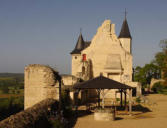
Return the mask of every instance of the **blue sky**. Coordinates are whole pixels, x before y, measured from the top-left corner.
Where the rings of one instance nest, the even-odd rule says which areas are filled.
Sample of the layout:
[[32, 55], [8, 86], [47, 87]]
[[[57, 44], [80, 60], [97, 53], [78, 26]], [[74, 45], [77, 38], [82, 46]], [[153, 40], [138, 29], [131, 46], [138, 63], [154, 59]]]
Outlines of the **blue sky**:
[[91, 40], [97, 29], [105, 19], [110, 19], [116, 26], [116, 33], [119, 34], [124, 17], [124, 10], [127, 9], [128, 13], [127, 17], [133, 41], [133, 60], [134, 66], [139, 65], [143, 65], [150, 62], [153, 58], [156, 52], [160, 51], [159, 45], [159, 41], [167, 38], [167, 0], [0, 0], [0, 72], [24, 72], [24, 67], [29, 64], [35, 64], [33, 63], [50, 65], [59, 71], [64, 74], [69, 74], [71, 70], [71, 57], [69, 53], [73, 50], [79, 35], [80, 28], [82, 28], [83, 36], [85, 40]]

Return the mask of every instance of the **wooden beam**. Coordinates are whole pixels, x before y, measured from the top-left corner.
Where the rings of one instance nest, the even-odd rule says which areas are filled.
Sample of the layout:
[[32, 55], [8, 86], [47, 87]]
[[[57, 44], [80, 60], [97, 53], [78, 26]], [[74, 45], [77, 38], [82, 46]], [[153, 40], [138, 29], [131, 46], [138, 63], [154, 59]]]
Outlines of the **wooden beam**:
[[129, 89], [129, 113], [131, 116], [132, 112], [132, 89]]
[[100, 107], [100, 94], [101, 90], [100, 89], [96, 89], [96, 90], [98, 94], [98, 107]]
[[104, 100], [105, 94], [104, 89], [102, 89], [102, 107], [104, 110]]

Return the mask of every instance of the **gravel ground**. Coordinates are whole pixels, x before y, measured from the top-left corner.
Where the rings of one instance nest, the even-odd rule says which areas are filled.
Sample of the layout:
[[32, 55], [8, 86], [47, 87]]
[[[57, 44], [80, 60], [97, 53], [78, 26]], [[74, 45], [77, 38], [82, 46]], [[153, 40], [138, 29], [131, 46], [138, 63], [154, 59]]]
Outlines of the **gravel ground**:
[[167, 95], [154, 94], [150, 94], [148, 97], [148, 99], [154, 103], [156, 103], [152, 108], [151, 106], [152, 112], [147, 112], [143, 113], [139, 112], [133, 112], [133, 114], [132, 116], [126, 115], [117, 115], [118, 118], [119, 116], [118, 120], [114, 121], [95, 121], [93, 117], [93, 114], [84, 116], [78, 118], [74, 128], [166, 128], [167, 126]]

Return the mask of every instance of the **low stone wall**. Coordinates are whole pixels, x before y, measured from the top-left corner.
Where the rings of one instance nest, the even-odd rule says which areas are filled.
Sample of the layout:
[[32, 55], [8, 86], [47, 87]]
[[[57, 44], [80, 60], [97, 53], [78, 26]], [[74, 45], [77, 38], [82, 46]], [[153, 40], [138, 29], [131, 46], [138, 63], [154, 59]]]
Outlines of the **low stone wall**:
[[56, 100], [52, 99], [46, 99], [42, 101], [27, 109], [18, 113], [7, 118], [6, 119], [1, 121], [0, 124], [0, 128], [34, 128], [34, 124], [35, 125], [41, 120], [42, 120], [47, 117], [50, 112], [51, 109], [51, 111], [54, 110], [58, 110], [58, 102]]

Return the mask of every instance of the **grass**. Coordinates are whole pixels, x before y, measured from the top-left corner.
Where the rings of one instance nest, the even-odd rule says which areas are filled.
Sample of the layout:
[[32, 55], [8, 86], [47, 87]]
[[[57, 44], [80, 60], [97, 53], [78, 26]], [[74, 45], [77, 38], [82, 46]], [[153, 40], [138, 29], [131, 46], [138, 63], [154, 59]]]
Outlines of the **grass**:
[[24, 95], [22, 94], [0, 94], [0, 98], [5, 98], [16, 97], [20, 97]]
[[23, 110], [24, 106], [24, 75], [22, 74], [4, 73], [0, 73], [0, 120], [2, 120], [9, 116], [18, 112], [22, 110]]
[[12, 77], [0, 77], [0, 80], [14, 80], [14, 78]]

